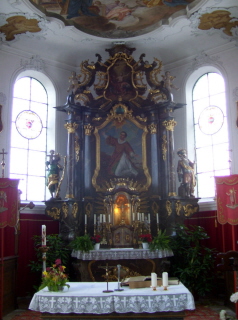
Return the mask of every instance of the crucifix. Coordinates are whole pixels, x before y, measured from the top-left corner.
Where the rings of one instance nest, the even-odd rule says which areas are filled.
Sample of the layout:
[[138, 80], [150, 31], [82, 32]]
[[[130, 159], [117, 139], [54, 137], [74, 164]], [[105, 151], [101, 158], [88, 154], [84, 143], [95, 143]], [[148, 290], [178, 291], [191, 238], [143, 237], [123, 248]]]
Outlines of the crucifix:
[[5, 160], [4, 156], [9, 153], [3, 151], [5, 150], [3, 148], [1, 153], [0, 151], [0, 154], [2, 154], [2, 163], [1, 161], [2, 169], [2, 178], [4, 178], [5, 164]]

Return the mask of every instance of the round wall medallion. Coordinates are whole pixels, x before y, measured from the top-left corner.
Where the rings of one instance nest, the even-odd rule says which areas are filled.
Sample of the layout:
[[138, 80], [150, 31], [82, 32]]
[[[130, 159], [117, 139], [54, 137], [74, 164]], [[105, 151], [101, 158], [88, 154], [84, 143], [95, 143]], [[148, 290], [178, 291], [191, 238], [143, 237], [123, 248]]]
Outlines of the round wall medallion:
[[198, 122], [200, 130], [205, 134], [210, 135], [212, 135], [218, 132], [221, 128], [223, 124], [224, 120], [224, 115], [222, 111], [219, 107], [215, 106], [209, 106], [202, 111], [199, 117]]
[[26, 110], [21, 112], [17, 115], [16, 122], [15, 121], [17, 132], [18, 130], [19, 134], [25, 138], [30, 139], [34, 139], [38, 137], [41, 133], [43, 125], [41, 119], [38, 115], [38, 114], [30, 110]]

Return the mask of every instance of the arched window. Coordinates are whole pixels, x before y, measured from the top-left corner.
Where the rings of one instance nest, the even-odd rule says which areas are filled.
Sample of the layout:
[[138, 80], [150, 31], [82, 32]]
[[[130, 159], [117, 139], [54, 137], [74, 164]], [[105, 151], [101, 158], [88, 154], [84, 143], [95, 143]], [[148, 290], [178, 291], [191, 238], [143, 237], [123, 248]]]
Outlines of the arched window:
[[229, 157], [229, 142], [227, 122], [226, 99], [224, 79], [219, 73], [214, 72], [210, 72], [202, 75], [196, 82], [193, 88], [192, 93], [193, 116], [194, 122], [194, 137], [196, 158], [197, 188], [199, 198], [213, 198], [215, 195], [215, 187], [214, 176], [225, 176], [230, 174]]
[[[52, 118], [49, 114], [49, 100], [52, 101], [49, 97], [48, 91], [45, 89], [48, 87], [53, 88], [52, 83], [49, 87], [49, 80], [47, 77], [46, 87], [39, 80], [34, 77], [23, 75], [16, 80], [13, 91], [13, 98], [11, 120], [10, 160], [10, 170], [9, 174], [10, 178], [20, 179], [19, 188], [22, 191], [21, 200], [28, 201], [40, 202], [45, 200], [47, 191], [45, 183], [46, 168], [45, 164], [47, 156], [47, 145], [49, 142], [48, 134], [52, 129], [53, 122], [48, 120]], [[40, 80], [44, 80], [45, 76], [43, 75]], [[48, 127], [50, 123], [51, 128]]]

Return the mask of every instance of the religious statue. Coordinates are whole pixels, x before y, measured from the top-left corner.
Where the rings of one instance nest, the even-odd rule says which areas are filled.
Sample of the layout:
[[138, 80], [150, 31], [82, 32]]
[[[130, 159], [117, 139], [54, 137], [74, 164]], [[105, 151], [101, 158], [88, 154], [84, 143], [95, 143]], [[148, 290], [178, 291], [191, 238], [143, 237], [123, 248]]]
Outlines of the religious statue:
[[178, 88], [173, 84], [173, 80], [177, 77], [173, 76], [172, 77], [169, 71], [168, 71], [166, 71], [164, 76], [163, 74], [162, 76], [164, 83], [164, 87], [171, 93], [172, 88], [176, 90], [179, 90], [179, 88]]
[[187, 151], [184, 149], [180, 149], [177, 151], [177, 155], [181, 158], [178, 162], [177, 168], [178, 178], [179, 182], [181, 182], [179, 189], [179, 196], [184, 197], [194, 197], [194, 188], [196, 185], [196, 180], [194, 172], [194, 165], [195, 163], [190, 161], [187, 157]]
[[59, 191], [60, 171], [64, 170], [63, 169], [63, 167], [59, 163], [61, 159], [59, 154], [55, 154], [53, 149], [50, 152], [49, 158], [50, 157], [49, 161], [46, 161], [46, 165], [48, 173], [46, 179], [46, 184], [51, 194], [52, 199], [55, 198], [59, 198], [58, 191]]

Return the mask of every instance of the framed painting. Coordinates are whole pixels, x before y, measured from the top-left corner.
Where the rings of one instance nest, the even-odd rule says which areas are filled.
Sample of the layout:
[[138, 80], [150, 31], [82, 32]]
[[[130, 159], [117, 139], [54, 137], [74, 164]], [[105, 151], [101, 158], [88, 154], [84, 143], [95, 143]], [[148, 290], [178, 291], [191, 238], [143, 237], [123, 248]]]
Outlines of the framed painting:
[[151, 182], [151, 178], [149, 174], [147, 166], [146, 147], [146, 136], [148, 132], [146, 126], [141, 124], [132, 117], [129, 119], [124, 119], [123, 121], [107, 120], [100, 126], [96, 127], [94, 132], [96, 139], [96, 167], [93, 178], [93, 184], [97, 191], [104, 191], [106, 183], [111, 179], [124, 178], [136, 181], [142, 186], [143, 190], [147, 190]]

